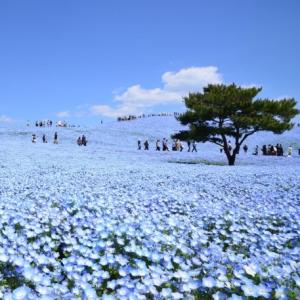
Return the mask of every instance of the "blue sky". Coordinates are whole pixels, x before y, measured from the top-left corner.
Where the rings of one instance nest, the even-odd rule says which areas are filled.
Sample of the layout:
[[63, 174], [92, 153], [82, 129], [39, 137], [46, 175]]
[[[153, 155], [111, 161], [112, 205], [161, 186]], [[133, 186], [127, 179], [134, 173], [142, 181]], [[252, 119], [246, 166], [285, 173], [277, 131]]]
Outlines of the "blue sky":
[[0, 0], [0, 122], [22, 121], [48, 118], [53, 119], [64, 119], [74, 123], [86, 123], [97, 122], [101, 119], [128, 113], [175, 111], [182, 109], [181, 96], [190, 91], [199, 90], [209, 82], [216, 83], [221, 82], [264, 86], [261, 96], [275, 98], [289, 96], [300, 100], [300, 58], [300, 1], [262, 0], [227, 0], [199, 1], [159, 0], [98, 1], [58, 0], [32, 1]]

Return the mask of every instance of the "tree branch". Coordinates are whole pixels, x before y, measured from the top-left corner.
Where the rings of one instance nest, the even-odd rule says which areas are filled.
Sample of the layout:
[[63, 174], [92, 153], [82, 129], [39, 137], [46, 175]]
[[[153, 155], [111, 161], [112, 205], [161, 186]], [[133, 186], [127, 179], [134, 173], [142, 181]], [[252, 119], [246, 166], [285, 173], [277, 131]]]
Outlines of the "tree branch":
[[258, 131], [260, 130], [254, 130], [250, 132], [249, 133], [244, 135], [244, 136], [241, 140], [239, 144], [241, 145], [245, 140], [246, 138]]

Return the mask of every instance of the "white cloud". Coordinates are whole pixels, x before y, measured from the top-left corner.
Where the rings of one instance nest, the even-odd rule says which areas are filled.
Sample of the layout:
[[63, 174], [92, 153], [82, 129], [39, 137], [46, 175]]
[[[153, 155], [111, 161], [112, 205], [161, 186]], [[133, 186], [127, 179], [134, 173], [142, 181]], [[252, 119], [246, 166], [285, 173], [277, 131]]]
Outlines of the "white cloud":
[[57, 117], [62, 118], [66, 118], [70, 117], [70, 112], [68, 111], [60, 111], [62, 112], [57, 112], [56, 115]]
[[91, 112], [96, 115], [101, 115], [109, 117], [113, 117], [131, 114], [136, 114], [144, 112], [148, 109], [157, 105], [163, 105], [181, 103], [182, 101], [182, 97], [190, 92], [199, 91], [208, 84], [216, 84], [224, 82], [221, 75], [218, 71], [218, 68], [213, 66], [209, 66], [207, 67], [193, 67], [182, 69], [177, 72], [167, 72], [163, 74], [161, 78], [163, 87], [161, 88], [146, 89], [137, 84], [129, 87], [122, 93], [115, 95], [114, 99], [118, 104], [114, 107], [106, 105], [96, 105], [91, 108]]
[[153, 89], [144, 89], [139, 85], [130, 86], [123, 94], [115, 96], [115, 100], [121, 101], [123, 103], [134, 105], [138, 107], [144, 107], [153, 106], [157, 104], [162, 104], [172, 102], [176, 102], [181, 100], [181, 95], [178, 93], [164, 89], [157, 88]]
[[5, 115], [0, 115], [0, 123], [12, 123], [13, 121], [13, 119]]
[[164, 88], [168, 90], [183, 91], [198, 91], [209, 84], [218, 84], [223, 82], [222, 76], [218, 72], [218, 68], [213, 66], [207, 67], [192, 67], [181, 70], [177, 72], [167, 72], [162, 75], [162, 80], [164, 83]]

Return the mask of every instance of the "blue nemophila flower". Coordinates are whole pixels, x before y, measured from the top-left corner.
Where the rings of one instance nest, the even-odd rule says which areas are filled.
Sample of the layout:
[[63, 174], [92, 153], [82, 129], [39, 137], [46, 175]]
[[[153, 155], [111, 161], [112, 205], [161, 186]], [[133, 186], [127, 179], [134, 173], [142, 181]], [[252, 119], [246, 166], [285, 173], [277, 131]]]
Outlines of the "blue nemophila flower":
[[259, 289], [258, 286], [253, 284], [254, 283], [249, 282], [248, 284], [242, 286], [242, 290], [243, 290], [245, 296], [250, 297], [258, 297], [259, 295], [259, 291], [258, 293]]
[[129, 289], [125, 288], [127, 287], [123, 287], [117, 290], [118, 296], [119, 294], [122, 298], [123, 297], [129, 294], [130, 293]]
[[268, 298], [270, 297], [270, 289], [264, 285], [263, 284], [259, 284], [258, 287], [258, 295], [263, 297]]
[[[34, 152], [36, 163], [1, 169], [0, 174], [0, 230], [0, 263], [19, 279], [29, 281], [34, 287], [31, 297], [36, 298], [80, 299], [87, 288], [98, 289], [104, 293], [103, 297], [122, 299], [145, 299], [146, 295], [156, 298], [174, 298], [193, 299], [194, 290], [200, 288], [220, 298], [225, 293], [227, 298], [239, 300], [249, 294], [269, 298], [274, 294], [277, 299], [287, 299], [287, 293], [294, 293], [299, 284], [297, 259], [300, 253], [296, 243], [299, 232], [299, 206], [297, 201], [300, 192], [297, 184], [299, 180], [297, 165], [289, 166], [283, 161], [279, 167], [267, 163], [269, 157], [249, 157], [249, 165], [235, 168], [235, 172], [223, 168], [216, 173], [208, 166], [201, 166], [201, 172], [192, 166], [182, 165], [179, 173], [177, 164], [164, 164], [160, 157], [158, 166], [153, 155], [153, 167], [140, 158], [136, 161], [136, 153], [126, 159], [135, 159], [133, 164], [128, 167], [128, 162], [123, 162], [112, 153], [106, 163], [98, 161], [94, 154], [93, 164], [83, 155], [79, 164], [75, 158], [66, 168], [66, 162], [56, 152], [55, 160], [43, 161], [44, 175], [37, 176], [41, 170], [38, 152]], [[2, 151], [0, 157], [9, 167], [9, 157], [4, 159]], [[127, 292], [122, 296], [116, 292], [123, 287]], [[11, 298], [12, 293], [9, 289], [5, 291], [7, 299]], [[244, 296], [230, 295], [233, 289]], [[261, 167], [257, 168], [257, 159], [262, 159]], [[65, 247], [59, 252], [57, 247], [63, 243]], [[124, 177], [123, 166], [128, 171]], [[167, 153], [171, 157], [179, 153]], [[87, 167], [82, 170], [82, 161]], [[108, 290], [101, 290], [105, 284]], [[118, 167], [113, 161], [118, 159]], [[109, 292], [117, 296], [108, 296]], [[106, 167], [108, 160], [111, 167]]]
[[31, 289], [26, 286], [22, 286], [16, 289], [12, 292], [12, 299], [15, 300], [25, 300], [29, 299], [29, 296], [31, 292]]
[[0, 254], [0, 262], [5, 263], [9, 260], [9, 256], [7, 255], [3, 252], [1, 253]]
[[212, 296], [214, 300], [223, 300], [227, 299], [227, 298], [226, 294], [219, 291], [217, 292]]
[[51, 295], [52, 293], [52, 289], [48, 287], [44, 286], [38, 286], [36, 289], [37, 292], [42, 295]]
[[216, 286], [216, 280], [214, 278], [210, 277], [206, 277], [202, 279], [202, 285], [207, 288], [212, 288]]
[[23, 273], [24, 277], [29, 281], [33, 280], [34, 275], [35, 277], [36, 271], [34, 268], [30, 267], [26, 267], [25, 269], [24, 267]]
[[275, 295], [276, 299], [285, 300], [287, 300], [288, 299], [287, 294], [287, 289], [284, 287], [278, 287], [275, 291]]
[[251, 276], [255, 276], [260, 270], [259, 266], [257, 264], [251, 263], [249, 264], [244, 266], [244, 268], [245, 272]]

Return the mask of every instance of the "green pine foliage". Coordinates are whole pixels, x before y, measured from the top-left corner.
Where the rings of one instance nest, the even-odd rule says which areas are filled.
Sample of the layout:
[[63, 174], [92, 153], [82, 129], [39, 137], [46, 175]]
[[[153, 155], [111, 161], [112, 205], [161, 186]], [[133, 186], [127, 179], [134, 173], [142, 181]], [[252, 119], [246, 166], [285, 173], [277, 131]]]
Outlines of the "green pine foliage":
[[[172, 136], [184, 140], [192, 140], [204, 142], [208, 141], [216, 144], [223, 148], [228, 160], [229, 165], [234, 165], [236, 156], [245, 140], [254, 133], [260, 131], [270, 131], [274, 133], [279, 134], [291, 129], [294, 125], [290, 121], [300, 112], [296, 107], [297, 102], [294, 98], [278, 100], [266, 99], [260, 99], [256, 97], [262, 89], [257, 87], [245, 88], [234, 85], [236, 84], [226, 85], [209, 85], [203, 89], [203, 93], [191, 93], [184, 99], [187, 110], [183, 115], [178, 118], [182, 125], [189, 125], [189, 130], [182, 131]], [[233, 140], [233, 148], [231, 152], [228, 147], [228, 140]]]

